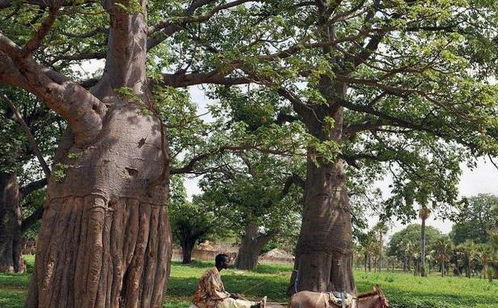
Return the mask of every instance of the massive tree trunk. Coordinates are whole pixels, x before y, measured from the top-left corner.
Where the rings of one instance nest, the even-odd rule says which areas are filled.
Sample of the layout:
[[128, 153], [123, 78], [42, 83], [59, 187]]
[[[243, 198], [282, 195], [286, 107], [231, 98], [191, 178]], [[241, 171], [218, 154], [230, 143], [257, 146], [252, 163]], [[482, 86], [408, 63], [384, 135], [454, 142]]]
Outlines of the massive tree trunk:
[[[342, 291], [350, 293], [356, 293], [352, 267], [353, 251], [351, 210], [346, 185], [345, 163], [342, 159], [326, 157], [314, 148], [309, 146], [307, 154], [307, 169], [302, 224], [301, 230], [296, 249], [295, 270], [297, 270], [296, 281], [291, 282], [292, 289], [297, 291], [306, 290], [322, 292], [333, 291]], [[322, 142], [332, 142], [341, 143], [343, 135], [344, 110], [336, 101], [344, 99], [346, 92], [346, 85], [332, 80], [327, 76], [322, 76], [318, 87], [323, 96], [327, 98], [327, 104], [315, 104], [313, 110], [301, 111], [300, 113], [307, 128], [312, 135]], [[333, 126], [328, 125], [329, 119], [333, 119]]]
[[37, 247], [36, 261], [26, 307], [160, 307], [168, 274], [171, 251], [170, 229], [166, 204], [169, 167], [165, 136], [161, 121], [155, 114], [145, 72], [145, 61], [147, 34], [146, 1], [139, 1], [140, 7], [124, 8], [131, 4], [127, 1], [108, 1], [102, 2], [110, 17], [110, 29], [107, 59], [103, 77], [91, 93], [53, 72], [46, 73], [35, 65], [28, 81], [39, 79], [39, 83], [31, 83], [25, 86], [68, 121], [70, 131], [59, 145], [49, 185]]
[[17, 177], [15, 173], [0, 172], [0, 272], [11, 272], [21, 273], [25, 271], [25, 266], [22, 257], [22, 238], [21, 225], [22, 221], [21, 212], [19, 192], [19, 187], [17, 181]]
[[235, 264], [235, 267], [239, 269], [249, 270], [254, 269], [257, 265], [258, 260], [261, 250], [266, 243], [271, 239], [274, 234], [273, 233], [265, 234], [260, 234], [258, 230], [259, 228], [257, 224], [253, 223], [249, 223], [245, 228], [240, 247], [239, 248]]
[[161, 185], [151, 185], [153, 180], [159, 177], [164, 164], [164, 159], [161, 154], [162, 138], [159, 121], [150, 116], [142, 116], [138, 107], [133, 104], [117, 104], [110, 108], [104, 121], [102, 133], [97, 142], [87, 148], [81, 149], [73, 145], [69, 149], [59, 148], [57, 164], [66, 166], [63, 177], [50, 179], [41, 229], [37, 246], [36, 263], [29, 296], [28, 307], [133, 307], [137, 306], [152, 307], [160, 305], [169, 268], [171, 240], [165, 200], [166, 194], [165, 187]]
[[297, 290], [325, 291], [345, 291], [351, 293], [355, 293], [355, 288], [352, 270], [352, 232], [351, 219], [345, 184], [345, 177], [342, 162], [324, 165], [317, 167], [313, 162], [309, 162], [306, 186], [303, 222], [296, 253], [295, 266], [298, 271]]

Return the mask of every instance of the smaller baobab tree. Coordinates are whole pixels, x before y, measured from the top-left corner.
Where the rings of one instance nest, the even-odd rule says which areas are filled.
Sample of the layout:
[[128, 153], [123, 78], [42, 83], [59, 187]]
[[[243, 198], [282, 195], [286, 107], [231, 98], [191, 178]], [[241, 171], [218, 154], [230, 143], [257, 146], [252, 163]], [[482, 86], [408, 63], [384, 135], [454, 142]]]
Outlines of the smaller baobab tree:
[[194, 196], [192, 201], [188, 201], [183, 181], [179, 176], [173, 176], [171, 183], [171, 202], [169, 207], [173, 238], [180, 246], [182, 250], [182, 264], [188, 264], [192, 262], [192, 253], [195, 245], [207, 239], [211, 239], [220, 234], [226, 224], [224, 219], [212, 211], [202, 196]]
[[426, 221], [429, 217], [431, 212], [430, 209], [423, 205], [419, 211], [419, 217], [421, 220], [421, 231], [420, 246], [421, 250], [420, 273], [422, 277], [426, 277], [425, 265], [426, 247], [425, 231]]

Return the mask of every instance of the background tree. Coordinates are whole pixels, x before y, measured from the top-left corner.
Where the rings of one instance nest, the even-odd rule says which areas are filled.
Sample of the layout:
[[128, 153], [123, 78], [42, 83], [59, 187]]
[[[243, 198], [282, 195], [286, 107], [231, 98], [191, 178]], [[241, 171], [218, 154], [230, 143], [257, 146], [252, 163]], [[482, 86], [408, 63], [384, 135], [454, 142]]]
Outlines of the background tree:
[[374, 250], [376, 257], [376, 268], [380, 273], [382, 266], [382, 262], [384, 255], [384, 239], [385, 235], [388, 231], [388, 229], [387, 225], [383, 222], [378, 222], [372, 229], [372, 231], [375, 237], [375, 250]]
[[[0, 192], [0, 253], [0, 271], [13, 272], [23, 272], [25, 269], [21, 254], [23, 243], [23, 234], [41, 217], [42, 209], [40, 202], [32, 202], [36, 198], [29, 198], [30, 194], [46, 186], [50, 170], [45, 160], [53, 155], [56, 141], [63, 127], [60, 120], [33, 96], [22, 92], [4, 88], [0, 88], [0, 118], [2, 125], [0, 132]], [[38, 207], [32, 208], [35, 203]]]
[[[406, 270], [409, 270], [408, 261], [420, 262], [420, 243], [421, 225], [417, 224], [411, 224], [400, 231], [393, 234], [388, 244], [387, 253], [390, 256], [395, 256], [402, 262], [404, 262]], [[431, 246], [434, 242], [434, 241], [442, 236], [441, 232], [434, 227], [428, 226], [426, 229], [426, 245]], [[418, 267], [414, 264], [415, 267], [414, 272], [418, 272]]]
[[438, 237], [440, 238], [436, 238], [431, 246], [435, 252], [435, 256], [438, 261], [440, 266], [441, 276], [444, 276], [447, 271], [447, 267], [446, 266], [447, 262], [449, 262], [452, 252], [452, 246], [451, 242], [449, 238], [443, 237]]
[[183, 179], [177, 176], [172, 178], [171, 190], [172, 188], [171, 199], [169, 209], [173, 239], [181, 246], [182, 252], [182, 263], [187, 264], [192, 262], [192, 252], [196, 244], [200, 243], [206, 240], [228, 231], [227, 223], [222, 213], [217, 213], [213, 206], [206, 206], [204, 200], [199, 196], [194, 196], [193, 201], [188, 201], [185, 189], [183, 183]]
[[426, 241], [425, 230], [426, 226], [425, 224], [427, 219], [430, 215], [431, 212], [430, 209], [423, 205], [419, 211], [419, 217], [421, 220], [421, 232], [420, 239], [421, 257], [420, 272], [422, 277], [426, 277], [425, 258], [426, 260]]
[[208, 200], [228, 220], [232, 230], [240, 235], [240, 246], [235, 265], [239, 269], [253, 269], [257, 265], [257, 261], [263, 247], [272, 239], [282, 233], [287, 233], [298, 228], [300, 208], [298, 189], [292, 188], [296, 182], [299, 186], [299, 176], [292, 174], [292, 165], [295, 161], [277, 157], [252, 151], [241, 152], [222, 156], [215, 164], [219, 167], [218, 172], [205, 175], [201, 182], [201, 186], [204, 191], [204, 199]]
[[[159, 55], [153, 73], [156, 83], [176, 87], [207, 83], [224, 84], [257, 83], [269, 88], [284, 98], [291, 116], [303, 122], [309, 137], [304, 145], [307, 149], [307, 169], [303, 224], [296, 251], [296, 269], [301, 273], [299, 289], [355, 291], [351, 267], [352, 228], [346, 183], [345, 164], [357, 165], [364, 159], [392, 162], [383, 167], [392, 170], [396, 180], [393, 190], [396, 197], [386, 210], [386, 215], [401, 213], [414, 215], [413, 201], [423, 204], [431, 199], [450, 204], [457, 194], [453, 188], [459, 173], [458, 163], [469, 155], [466, 149], [477, 155], [494, 152], [494, 98], [496, 88], [486, 83], [495, 72], [492, 53], [475, 53], [476, 46], [493, 46], [494, 12], [488, 2], [381, 2], [377, 1], [304, 2], [287, 0], [236, 6], [246, 1], [216, 3], [209, 1], [150, 3], [150, 36], [143, 34], [138, 52], [125, 52], [118, 42], [140, 41], [138, 32], [120, 29], [127, 17], [144, 16], [136, 4], [132, 10], [118, 11], [128, 2], [106, 2], [105, 8], [110, 15], [98, 14], [100, 7], [93, 3], [82, 3], [70, 14], [61, 14], [64, 25], [77, 24], [93, 33], [94, 27], [111, 25], [109, 29], [78, 38], [83, 49], [109, 50], [103, 77], [94, 89], [91, 96], [73, 83], [66, 83], [57, 75], [36, 66], [32, 75], [47, 76], [38, 85], [60, 85], [58, 91], [68, 85], [85, 95], [85, 105], [78, 104], [78, 112], [86, 111], [83, 118], [63, 108], [77, 104], [57, 104], [28, 78], [28, 83], [17, 74], [17, 68], [27, 64], [25, 54], [36, 49], [43, 55], [36, 59], [53, 58], [56, 64], [68, 55], [84, 56], [70, 42], [59, 56], [54, 55], [60, 48], [35, 49], [60, 10], [56, 6], [35, 39], [30, 41], [30, 31], [9, 31], [8, 35], [18, 38], [19, 43], [29, 42], [24, 52], [2, 39], [2, 72], [9, 72], [7, 83], [35, 92], [68, 120], [77, 146], [82, 147], [100, 133], [104, 110], [102, 102], [114, 106], [113, 102], [132, 101], [141, 96], [140, 86], [145, 83], [145, 48]], [[13, 3], [4, 14], [13, 20], [17, 17]], [[33, 9], [23, 16], [29, 22], [38, 11]], [[131, 59], [140, 59], [140, 65], [122, 65]], [[160, 47], [169, 44], [172, 56]], [[93, 58], [106, 57], [101, 54], [85, 56]], [[142, 119], [144, 108], [135, 108], [142, 113], [137, 118]], [[163, 170], [158, 166], [148, 165], [154, 170]], [[148, 174], [145, 178], [157, 178], [156, 174]], [[140, 77], [129, 81], [126, 76]], [[123, 73], [124, 68], [136, 73]], [[62, 161], [61, 168], [70, 164]], [[135, 33], [132, 40], [127, 33]], [[142, 187], [130, 182], [131, 187]], [[144, 29], [144, 19], [139, 18]], [[134, 141], [140, 143], [144, 136]]]
[[455, 244], [456, 245], [463, 243], [468, 240], [477, 241], [481, 243], [485, 243], [489, 241], [489, 231], [495, 228], [498, 218], [494, 211], [498, 208], [498, 197], [488, 194], [479, 194], [479, 195], [467, 198], [460, 204], [451, 218], [454, 222], [450, 236]]

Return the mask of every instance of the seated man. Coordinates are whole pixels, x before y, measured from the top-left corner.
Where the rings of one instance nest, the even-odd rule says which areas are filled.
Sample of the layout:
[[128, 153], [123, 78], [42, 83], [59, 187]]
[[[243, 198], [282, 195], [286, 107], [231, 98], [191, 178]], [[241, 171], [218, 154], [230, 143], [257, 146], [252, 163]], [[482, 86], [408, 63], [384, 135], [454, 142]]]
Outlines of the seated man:
[[226, 292], [220, 277], [220, 271], [228, 267], [228, 256], [225, 254], [220, 254], [215, 257], [215, 267], [209, 270], [201, 277], [194, 295], [193, 304], [200, 308], [255, 308], [257, 307], [264, 308], [266, 304], [266, 297], [264, 297], [262, 301], [258, 303], [240, 299], [240, 295]]

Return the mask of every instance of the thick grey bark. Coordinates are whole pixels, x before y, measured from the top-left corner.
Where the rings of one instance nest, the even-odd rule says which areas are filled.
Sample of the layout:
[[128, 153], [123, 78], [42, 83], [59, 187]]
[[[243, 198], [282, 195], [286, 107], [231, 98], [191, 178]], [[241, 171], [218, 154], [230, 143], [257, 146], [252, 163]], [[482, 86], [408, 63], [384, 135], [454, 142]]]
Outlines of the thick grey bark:
[[261, 254], [261, 250], [264, 246], [276, 233], [260, 234], [258, 230], [259, 228], [257, 224], [253, 223], [249, 223], [245, 228], [244, 232], [235, 263], [235, 267], [239, 269], [250, 270], [256, 268], [259, 256]]
[[[171, 253], [171, 238], [166, 205], [169, 173], [169, 159], [167, 153], [167, 144], [161, 121], [155, 115], [145, 73], [147, 31], [146, 18], [146, 1], [139, 1], [141, 11], [129, 12], [121, 7], [130, 5], [128, 1], [104, 1], [104, 5], [110, 16], [111, 25], [106, 66], [102, 80], [91, 93], [62, 79], [54, 72], [41, 76], [58, 79], [56, 87], [69, 88], [74, 97], [58, 96], [58, 103], [40, 94], [29, 83], [25, 88], [36, 94], [51, 108], [68, 119], [70, 130], [59, 146], [55, 159], [54, 172], [50, 180], [37, 247], [36, 261], [26, 307], [160, 307], [168, 275]], [[131, 90], [132, 97], [121, 97], [119, 89]], [[76, 113], [64, 113], [74, 107], [78, 109]], [[11, 58], [20, 65], [27, 61]], [[14, 77], [12, 84], [23, 80]], [[144, 109], [151, 111], [147, 116]]]
[[341, 162], [317, 168], [313, 162], [309, 162], [305, 196], [305, 204], [303, 216], [303, 223], [296, 253], [295, 267], [298, 271], [298, 285], [297, 290], [307, 290], [323, 292], [332, 291], [345, 291], [351, 293], [356, 292], [352, 271], [352, 232], [351, 219], [345, 184], [344, 170]]
[[[328, 160], [310, 147], [307, 154], [307, 168], [302, 225], [296, 249], [295, 270], [297, 270], [296, 281], [291, 281], [291, 289], [299, 291], [306, 290], [322, 292], [333, 291], [344, 291], [350, 293], [356, 293], [352, 267], [353, 259], [352, 224], [350, 207], [346, 184], [345, 163], [340, 159]], [[336, 102], [345, 98], [346, 86], [332, 80], [324, 75], [319, 82], [319, 89], [323, 96], [327, 98], [327, 104], [318, 104], [310, 106], [307, 112], [301, 108], [296, 110], [301, 116], [309, 132], [321, 141], [332, 141], [341, 143], [344, 118], [343, 109]], [[334, 127], [326, 128], [326, 116], [334, 120]]]
[[64, 178], [50, 178], [42, 224], [37, 245], [37, 257], [27, 303], [27, 307], [133, 307], [137, 306], [152, 307], [160, 306], [169, 269], [171, 240], [166, 207], [166, 187], [162, 185], [151, 186], [151, 180], [160, 177], [165, 162], [161, 150], [163, 144], [160, 121], [151, 116], [144, 116], [135, 104], [117, 103], [109, 109], [100, 138], [92, 146], [81, 149], [71, 144], [71, 135], [65, 140], [70, 146], [64, 145], [60, 147], [56, 156], [57, 164], [67, 166]]
[[22, 237], [21, 226], [22, 220], [19, 193], [19, 187], [17, 181], [17, 177], [15, 173], [0, 172], [0, 272], [21, 273], [25, 271], [25, 266], [22, 257]]

